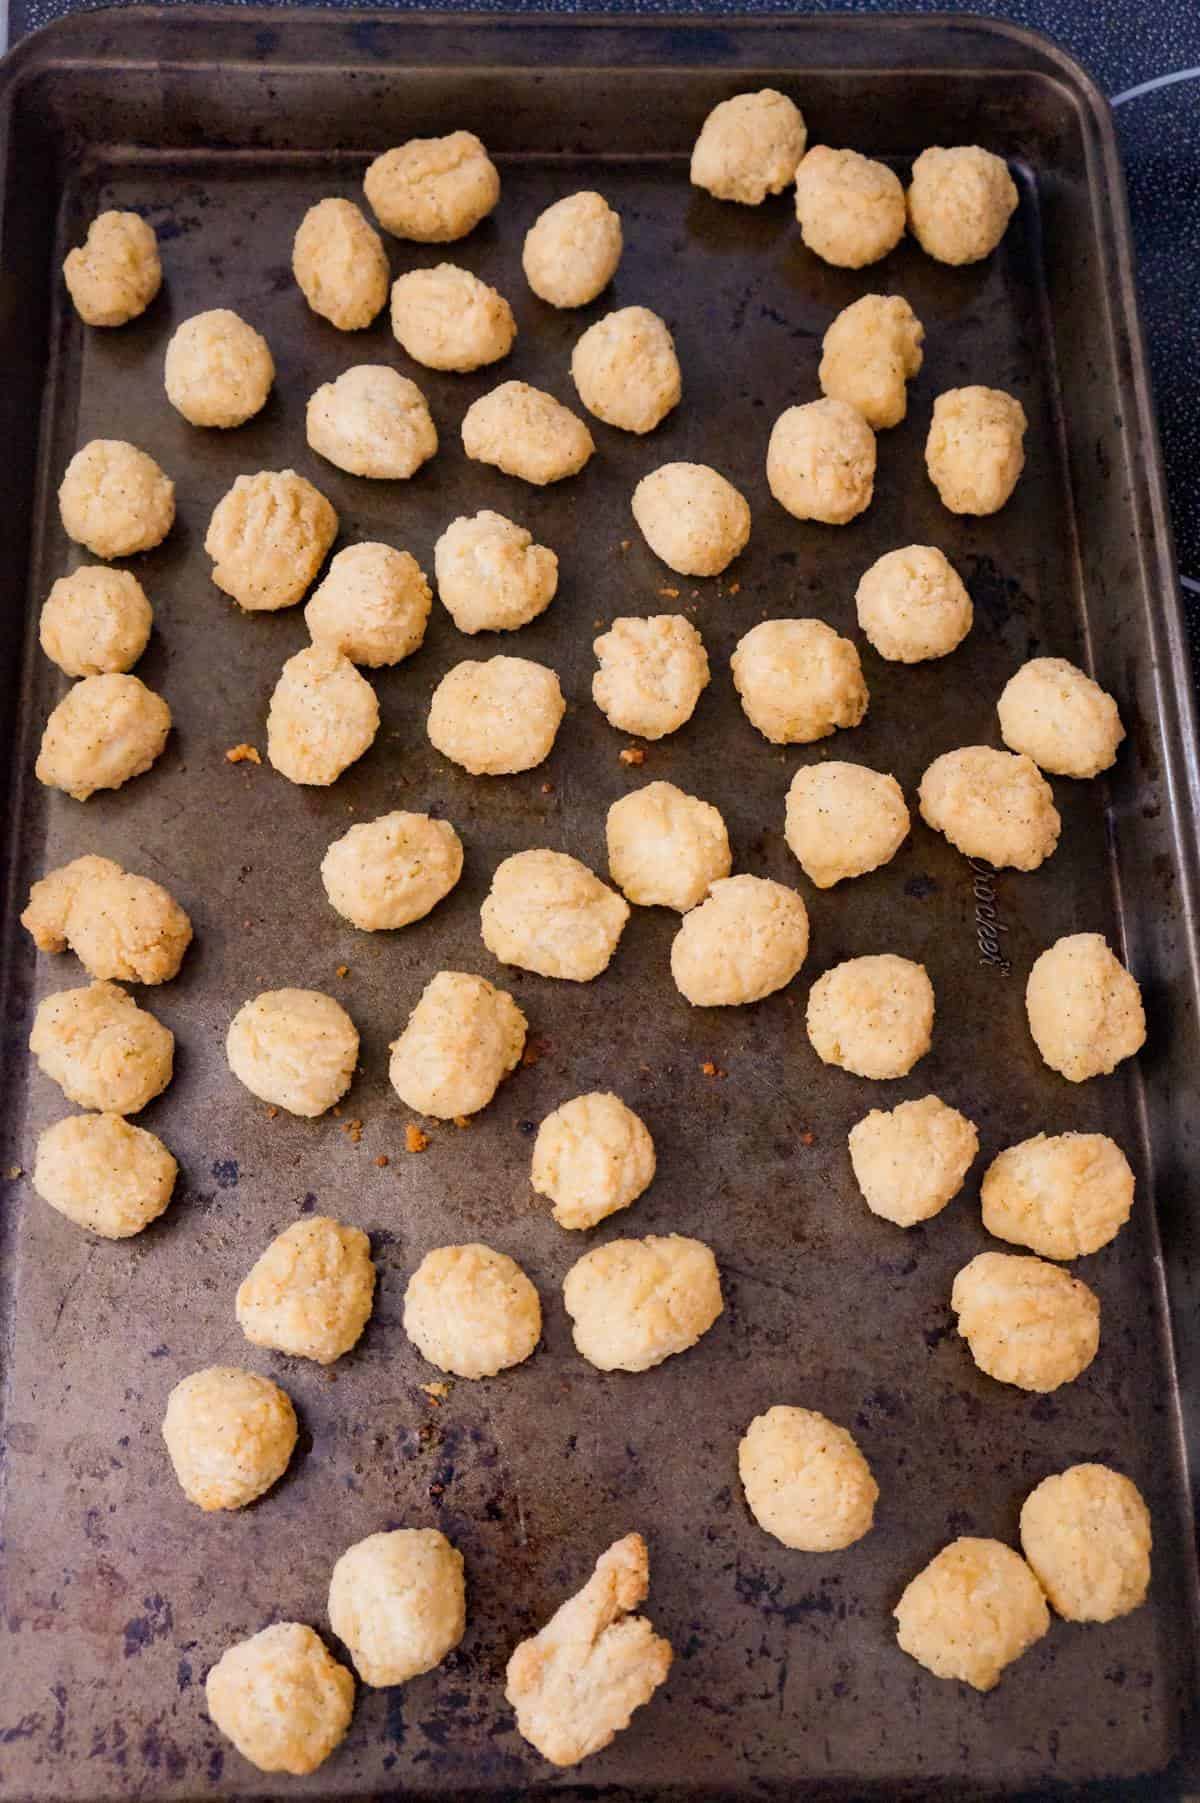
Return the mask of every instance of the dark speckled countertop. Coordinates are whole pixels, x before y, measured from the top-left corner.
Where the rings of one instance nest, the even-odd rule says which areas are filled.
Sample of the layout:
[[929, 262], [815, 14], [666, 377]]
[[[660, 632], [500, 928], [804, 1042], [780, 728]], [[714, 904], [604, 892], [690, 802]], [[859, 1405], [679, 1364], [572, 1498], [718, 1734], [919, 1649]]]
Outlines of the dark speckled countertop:
[[[702, 15], [847, 12], [975, 13], [1008, 19], [1045, 33], [1076, 57], [1113, 101], [1127, 175], [1138, 262], [1140, 292], [1164, 451], [1181, 582], [1195, 666], [1200, 676], [1200, 489], [1194, 472], [1200, 457], [1200, 122], [1200, 0], [968, 0], [850, 0], [836, 8], [819, 0], [626, 0], [543, 0], [523, 6], [516, 0], [456, 0], [461, 10]], [[90, 2], [82, 0], [9, 0], [12, 40]], [[397, 10], [418, 10], [406, 0], [393, 0]], [[355, 0], [321, 0], [335, 7]]]

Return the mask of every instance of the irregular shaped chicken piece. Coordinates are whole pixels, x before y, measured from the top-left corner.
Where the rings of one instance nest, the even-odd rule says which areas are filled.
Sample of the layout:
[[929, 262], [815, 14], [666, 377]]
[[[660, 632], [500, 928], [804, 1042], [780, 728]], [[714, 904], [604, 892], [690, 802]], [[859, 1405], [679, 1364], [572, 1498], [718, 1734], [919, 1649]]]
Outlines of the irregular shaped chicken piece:
[[55, 952], [72, 949], [94, 979], [159, 984], [174, 977], [193, 935], [189, 917], [164, 888], [147, 878], [127, 873], [109, 859], [86, 855], [55, 870], [33, 885], [22, 922], [42, 951]]
[[160, 291], [162, 272], [154, 228], [136, 213], [109, 210], [98, 215], [89, 225], [85, 243], [70, 250], [63, 264], [63, 277], [79, 316], [90, 326], [117, 327], [141, 315]]
[[760, 205], [768, 194], [778, 194], [793, 181], [806, 148], [807, 132], [802, 113], [788, 97], [775, 89], [765, 88], [759, 91], [738, 94], [718, 103], [708, 115], [691, 154], [690, 181], [719, 199], [749, 205]]
[[540, 1633], [518, 1645], [507, 1664], [506, 1698], [516, 1710], [518, 1730], [549, 1762], [561, 1766], [573, 1765], [606, 1746], [629, 1724], [633, 1711], [648, 1701], [669, 1672], [673, 1650], [645, 1618], [630, 1613], [646, 1598], [649, 1584], [648, 1551], [641, 1535], [634, 1533], [617, 1542], [602, 1555], [585, 1587], [561, 1606]]

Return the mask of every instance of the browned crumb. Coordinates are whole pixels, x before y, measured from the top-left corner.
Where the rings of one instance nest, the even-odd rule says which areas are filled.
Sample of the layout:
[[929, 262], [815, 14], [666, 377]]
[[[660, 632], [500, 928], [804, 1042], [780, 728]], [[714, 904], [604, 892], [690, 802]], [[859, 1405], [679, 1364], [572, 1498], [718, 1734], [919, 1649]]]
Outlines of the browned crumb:
[[269, 1105], [267, 1109], [267, 1118], [272, 1120], [276, 1118], [281, 1110], [275, 1105]]
[[469, 1117], [462, 1115], [458, 1115], [454, 1117], [454, 1123], [457, 1128], [464, 1130], [471, 1128], [472, 1122]]
[[19, 1165], [14, 1165], [7, 1171], [7, 1176], [10, 1181], [17, 1181], [23, 1174], [23, 1168]]
[[541, 793], [548, 796], [554, 794], [554, 785], [549, 782], [544, 782], [541, 786]]
[[678, 599], [680, 591], [677, 587], [671, 586], [662, 586], [657, 591], [659, 596], [666, 599]]
[[446, 1382], [436, 1381], [428, 1383], [424, 1383], [418, 1386], [433, 1406], [440, 1406], [441, 1401], [450, 1393], [450, 1387]]
[[734, 581], [728, 584], [727, 593], [732, 596], [736, 596], [740, 591], [740, 582]]
[[341, 964], [336, 969], [336, 975], [340, 978], [346, 978], [350, 973], [350, 967], [345, 964]]
[[624, 539], [620, 541], [620, 548], [622, 552], [627, 552], [631, 547], [632, 541], [629, 539]]
[[620, 751], [619, 756], [620, 761], [628, 766], [640, 766], [645, 763], [646, 753], [643, 747], [625, 747]]
[[717, 1075], [717, 1067], [712, 1060], [705, 1060], [701, 1067], [703, 1074], [711, 1077]]
[[241, 743], [228, 749], [225, 754], [226, 760], [233, 764], [247, 762], [257, 765], [261, 765], [261, 755], [255, 747], [247, 743]]
[[429, 1136], [415, 1123], [409, 1122], [405, 1128], [405, 1140], [406, 1150], [410, 1153], [420, 1153], [427, 1149], [429, 1142]]
[[376, 1166], [380, 1168], [387, 1168], [390, 1162], [388, 1155], [380, 1154], [375, 1160]]
[[800, 1134], [800, 1143], [808, 1148], [815, 1143], [815, 1136], [809, 1129]]
[[335, 1104], [331, 1111], [335, 1117], [340, 1117], [341, 1113], [341, 1109], [340, 1104]]
[[343, 1124], [341, 1130], [346, 1134], [353, 1144], [357, 1146], [361, 1141], [363, 1133], [363, 1124], [361, 1119], [354, 1118]]

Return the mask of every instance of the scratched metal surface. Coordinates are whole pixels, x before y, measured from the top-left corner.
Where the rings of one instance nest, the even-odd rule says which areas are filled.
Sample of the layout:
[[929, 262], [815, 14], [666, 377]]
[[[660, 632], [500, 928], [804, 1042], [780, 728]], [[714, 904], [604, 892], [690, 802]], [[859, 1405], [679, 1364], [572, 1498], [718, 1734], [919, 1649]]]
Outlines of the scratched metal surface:
[[[12, 907], [42, 870], [92, 850], [164, 881], [191, 912], [197, 936], [178, 980], [143, 997], [177, 1035], [175, 1082], [140, 1118], [177, 1153], [183, 1173], [170, 1213], [135, 1242], [95, 1245], [37, 1201], [26, 1177], [5, 1181], [7, 1297], [0, 1796], [13, 1799], [554, 1795], [969, 1794], [1162, 1773], [1180, 1753], [1194, 1639], [1193, 1577], [1158, 1241], [1185, 1209], [1187, 1091], [1174, 1060], [1191, 1056], [1186, 898], [1169, 787], [1179, 776], [1137, 515], [1145, 452], [1121, 332], [1105, 337], [1097, 277], [1104, 246], [1081, 179], [1084, 126], [1067, 89], [947, 101], [935, 27], [905, 53], [931, 72], [871, 88], [836, 69], [787, 74], [790, 41], [777, 37], [778, 82], [801, 96], [818, 136], [856, 107], [854, 143], [903, 156], [976, 104], [984, 139], [1027, 154], [1020, 210], [999, 253], [980, 268], [947, 272], [907, 245], [865, 276], [828, 269], [800, 248], [785, 199], [750, 212], [690, 192], [680, 152], [729, 74], [627, 77], [623, 91], [573, 78], [580, 138], [549, 72], [503, 76], [504, 113], [463, 94], [455, 114], [504, 154], [501, 209], [452, 255], [513, 298], [521, 334], [509, 365], [464, 379], [409, 368], [381, 322], [348, 339], [308, 314], [288, 272], [291, 234], [305, 206], [325, 192], [356, 196], [364, 150], [397, 135], [396, 107], [445, 108], [449, 98], [361, 69], [319, 130], [353, 148], [311, 154], [303, 91], [273, 62], [362, 62], [363, 34], [340, 18], [255, 42], [240, 22], [221, 78], [258, 98], [239, 121], [227, 88], [213, 137], [255, 146], [238, 155], [156, 149], [97, 151], [63, 169], [54, 243], [29, 254], [30, 306], [50, 305], [42, 463], [28, 588], [6, 572], [10, 644], [25, 608], [23, 700], [14, 737]], [[292, 464], [336, 503], [343, 543], [374, 536], [411, 548], [426, 569], [447, 519], [487, 505], [512, 513], [561, 554], [559, 597], [518, 639], [462, 640], [438, 606], [422, 651], [376, 679], [384, 719], [375, 747], [327, 792], [223, 758], [241, 740], [264, 746], [264, 707], [281, 663], [305, 641], [301, 612], [243, 617], [211, 586], [201, 541], [212, 506], [239, 472]], [[798, 884], [812, 907], [813, 953], [791, 989], [748, 1011], [689, 1011], [668, 979], [674, 916], [638, 911], [606, 975], [582, 988], [497, 967], [479, 940], [478, 908], [498, 860], [529, 845], [567, 849], [603, 872], [606, 806], [650, 778], [672, 779], [722, 808], [739, 868]], [[811, 892], [782, 842], [783, 794], [796, 767], [835, 755], [893, 770], [909, 793], [940, 750], [996, 737], [993, 700], [1012, 669], [1039, 650], [1088, 661], [1119, 697], [1132, 733], [1111, 783], [1056, 783], [1063, 847], [1039, 873], [982, 880], [921, 824], [889, 868], [830, 894]], [[35, 792], [28, 775], [43, 718], [65, 685], [30, 643], [36, 602], [76, 560], [52, 509], [52, 484], [75, 445], [100, 434], [134, 438], [176, 478], [179, 520], [166, 545], [136, 562], [157, 613], [141, 676], [170, 699], [177, 730], [153, 773], [85, 806]], [[362, 1691], [347, 1744], [309, 1781], [262, 1778], [221, 1741], [203, 1711], [203, 1675], [227, 1644], [282, 1616], [324, 1626], [328, 1570], [346, 1544], [380, 1527], [438, 1523], [465, 1552], [470, 1596], [467, 1637], [437, 1672], [391, 1692]], [[1058, 1624], [988, 1698], [931, 1678], [897, 1650], [890, 1612], [906, 1580], [955, 1533], [1015, 1535], [1020, 1500], [1046, 1473], [1084, 1458], [1113, 1462], [1142, 1486], [1155, 1517], [1155, 1573], [1149, 1606], [1104, 1629]], [[978, 1174], [1001, 1146], [1037, 1131], [1104, 1127], [1121, 1141], [1139, 1173], [1136, 1218], [1114, 1245], [1076, 1267], [1103, 1300], [1102, 1350], [1083, 1379], [1042, 1400], [977, 1374], [947, 1310], [952, 1274], [983, 1246]], [[760, 618], [815, 613], [854, 637], [853, 586], [876, 555], [913, 539], [943, 545], [972, 588], [976, 629], [950, 662], [904, 670], [862, 648], [872, 707], [861, 729], [814, 748], [770, 748], [740, 715], [727, 667], [735, 640]], [[501, 1693], [506, 1656], [629, 1528], [652, 1545], [651, 1615], [678, 1652], [667, 1691], [580, 1774], [554, 1775], [517, 1736]], [[837, 309], [872, 286], [907, 294], [928, 332], [907, 422], [881, 438], [876, 502], [848, 531], [797, 525], [769, 501], [762, 467], [766, 433], [782, 404], [814, 395], [820, 335]], [[631, 301], [662, 311], [680, 346], [686, 401], [648, 442], [595, 426], [599, 454], [578, 481], [537, 492], [464, 460], [456, 427], [469, 400], [511, 373], [571, 399], [566, 360], [583, 324]], [[678, 1229], [707, 1239], [721, 1265], [727, 1311], [696, 1350], [645, 1376], [600, 1375], [574, 1356], [558, 1289], [569, 1264], [595, 1239]], [[437, 1126], [423, 1156], [404, 1152], [404, 1111], [386, 1084], [387, 1046], [434, 969], [480, 970], [518, 996], [540, 1051], [467, 1131]], [[514, 1254], [542, 1292], [546, 1334], [529, 1364], [431, 1405], [399, 1320], [405, 1277], [430, 1246], [473, 1237]], [[330, 1373], [248, 1347], [232, 1318], [236, 1283], [275, 1231], [317, 1208], [368, 1228], [381, 1272], [376, 1312], [359, 1347]], [[855, 1431], [882, 1488], [875, 1532], [846, 1553], [791, 1554], [756, 1529], [739, 1495], [734, 1450], [749, 1417], [777, 1400], [816, 1406]], [[248, 1512], [202, 1518], [176, 1488], [158, 1434], [166, 1393], [181, 1376], [212, 1361], [239, 1361], [279, 1378], [301, 1413], [302, 1442], [285, 1481]], [[1152, 1042], [1138, 1069], [1076, 1089], [1041, 1067], [1023, 1024], [1022, 980], [1038, 950], [1076, 928], [1122, 937], [1148, 989]], [[362, 1069], [339, 1120], [272, 1119], [226, 1070], [223, 1033], [245, 997], [287, 983], [336, 992], [362, 1031]], [[476, 782], [431, 752], [422, 728], [431, 686], [459, 658], [504, 649], [558, 669], [570, 707], [551, 759], [523, 777]], [[905, 1081], [875, 1086], [819, 1064], [802, 1031], [808, 981], [841, 958], [886, 948], [924, 960], [938, 995], [934, 1050]], [[658, 1144], [659, 1177], [634, 1209], [586, 1239], [561, 1233], [527, 1182], [533, 1125], [558, 1101], [613, 1086], [643, 1114]], [[434, 810], [456, 823], [468, 849], [462, 884], [431, 917], [399, 935], [358, 935], [325, 904], [317, 864], [346, 826], [395, 806]], [[864, 1111], [934, 1090], [976, 1119], [983, 1152], [963, 1194], [938, 1220], [905, 1234], [870, 1216], [854, 1189], [844, 1139]], [[680, 610], [702, 629], [714, 676], [690, 724], [631, 769], [589, 696], [593, 631], [617, 614]], [[304, 446], [303, 403], [317, 383], [359, 360], [399, 362], [426, 390], [443, 440], [440, 456], [409, 485], [370, 484], [324, 466]], [[1031, 418], [1026, 475], [1002, 515], [976, 522], [940, 510], [920, 454], [935, 392], [969, 380], [1012, 389]], [[754, 535], [728, 580], [690, 584], [659, 567], [634, 533], [627, 500], [639, 475], [669, 458], [713, 459], [751, 498]], [[264, 415], [230, 435], [195, 433], [164, 403], [161, 356], [177, 321], [219, 301], [264, 330], [279, 376]], [[83, 333], [50, 273], [96, 208], [143, 210], [163, 239], [168, 283], [145, 319], [123, 332]], [[559, 193], [594, 184], [621, 209], [628, 248], [613, 289], [582, 314], [556, 315], [529, 295], [518, 268], [523, 229]], [[71, 958], [37, 960], [14, 928], [7, 967], [3, 1168], [31, 1166], [37, 1133], [67, 1109], [22, 1053], [35, 1001], [83, 978]], [[219, 97], [160, 20], [149, 43], [181, 49], [181, 111]], [[81, 106], [73, 74], [33, 91], [42, 117]], [[1005, 965], [980, 958], [978, 901], [997, 915]], [[139, 138], [141, 102], [125, 93], [108, 120]], [[443, 252], [391, 244], [393, 268], [436, 263]], [[738, 53], [770, 67], [770, 38]]]

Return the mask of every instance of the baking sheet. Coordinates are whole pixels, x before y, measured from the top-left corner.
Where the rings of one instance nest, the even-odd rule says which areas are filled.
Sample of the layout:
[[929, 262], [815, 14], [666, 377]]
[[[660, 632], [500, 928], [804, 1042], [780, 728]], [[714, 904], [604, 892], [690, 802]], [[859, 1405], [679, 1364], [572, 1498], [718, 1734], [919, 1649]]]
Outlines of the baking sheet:
[[[135, 1242], [95, 1245], [39, 1203], [24, 1177], [6, 1182], [2, 1797], [39, 1798], [580, 1794], [629, 1797], [1009, 1790], [1178, 1776], [1195, 1641], [1194, 1568], [1164, 1278], [1189, 1300], [1188, 1156], [1196, 1078], [1187, 718], [1154, 459], [1106, 130], [1080, 77], [1015, 32], [917, 21], [814, 21], [775, 30], [444, 23], [201, 12], [72, 21], [10, 63], [4, 255], [12, 492], [3, 579], [17, 720], [10, 771], [10, 921], [36, 874], [89, 850], [166, 882], [198, 930], [179, 979], [143, 998], [177, 1035], [176, 1080], [138, 1120], [163, 1136], [183, 1168], [170, 1213]], [[519, 637], [462, 639], [438, 605], [422, 652], [376, 679], [384, 719], [374, 749], [326, 792], [223, 757], [240, 740], [258, 743], [278, 668], [305, 640], [301, 612], [243, 617], [211, 585], [201, 545], [210, 510], [238, 473], [295, 466], [338, 507], [343, 542], [382, 537], [431, 565], [434, 539], [454, 514], [495, 506], [560, 552], [559, 596]], [[798, 884], [811, 905], [813, 952], [791, 989], [748, 1011], [690, 1011], [666, 971], [675, 917], [638, 910], [606, 975], [581, 988], [498, 967], [480, 942], [477, 910], [499, 859], [528, 845], [567, 850], [604, 872], [604, 810], [619, 794], [662, 777], [721, 807], [740, 869]], [[1111, 781], [1055, 784], [1064, 840], [1041, 872], [982, 879], [921, 824], [890, 867], [831, 894], [811, 891], [782, 843], [783, 796], [795, 768], [834, 755], [894, 770], [910, 796], [933, 755], [996, 736], [993, 700], [1012, 669], [1038, 651], [1081, 660], [1118, 695], [1131, 734]], [[343, 1547], [371, 1530], [435, 1522], [467, 1558], [469, 1630], [440, 1671], [393, 1692], [362, 1692], [348, 1743], [309, 1781], [261, 1777], [220, 1740], [202, 1710], [203, 1673], [228, 1643], [281, 1616], [323, 1625], [328, 1570]], [[65, 684], [35, 648], [36, 608], [53, 578], [80, 560], [58, 526], [52, 491], [73, 448], [95, 435], [131, 437], [176, 478], [179, 522], [163, 547], [133, 563], [157, 610], [140, 675], [171, 701], [177, 731], [152, 774], [84, 806], [36, 791], [28, 776], [43, 719]], [[926, 143], [976, 137], [1015, 158], [1022, 206], [995, 258], [951, 272], [906, 244], [873, 272], [831, 270], [801, 248], [786, 196], [758, 210], [723, 207], [687, 187], [685, 153], [715, 98], [769, 80], [801, 101], [813, 135], [903, 160]], [[382, 320], [351, 339], [309, 315], [288, 271], [294, 225], [322, 193], [354, 197], [369, 153], [448, 122], [478, 130], [501, 160], [500, 210], [459, 247], [388, 246], [394, 271], [457, 259], [511, 297], [521, 337], [503, 368], [458, 378], [410, 367]], [[1155, 1521], [1151, 1603], [1104, 1629], [1060, 1624], [985, 1697], [935, 1680], [897, 1650], [890, 1610], [909, 1576], [957, 1532], [1015, 1538], [1019, 1502], [1043, 1475], [1084, 1458], [1115, 1463], [1143, 1487]], [[1005, 1143], [1064, 1128], [1111, 1131], [1138, 1171], [1136, 1217], [1114, 1246], [1074, 1267], [1102, 1298], [1102, 1351], [1079, 1382], [1039, 1400], [977, 1374], [947, 1309], [952, 1274], [987, 1243], [978, 1220], [978, 1176]], [[976, 629], [948, 663], [904, 670], [862, 650], [873, 702], [863, 727], [812, 748], [771, 748], [743, 720], [727, 671], [732, 645], [758, 619], [813, 613], [853, 636], [856, 578], [884, 550], [908, 541], [940, 543], [969, 582]], [[517, 1737], [501, 1693], [506, 1655], [582, 1579], [605, 1544], [635, 1527], [651, 1542], [651, 1616], [677, 1649], [669, 1687], [613, 1746], [574, 1774], [556, 1775]], [[815, 394], [820, 337], [836, 310], [869, 288], [906, 294], [927, 330], [906, 424], [880, 438], [876, 501], [849, 530], [798, 525], [769, 501], [762, 459], [776, 413]], [[632, 302], [661, 311], [678, 340], [686, 400], [648, 442], [593, 425], [599, 453], [579, 480], [540, 492], [464, 460], [456, 428], [470, 400], [511, 375], [572, 399], [569, 348], [593, 317]], [[558, 1288], [587, 1243], [670, 1230], [707, 1239], [721, 1264], [727, 1312], [694, 1351], [643, 1377], [598, 1374], [574, 1355]], [[439, 1126], [423, 1155], [404, 1152], [405, 1111], [386, 1084], [387, 1049], [432, 971], [474, 969], [509, 987], [529, 1017], [537, 1054], [467, 1131]], [[316, 1209], [368, 1228], [381, 1272], [376, 1313], [358, 1349], [328, 1373], [248, 1347], [232, 1319], [235, 1285], [275, 1231]], [[430, 1246], [477, 1237], [513, 1254], [542, 1292], [546, 1337], [530, 1364], [432, 1404], [399, 1320], [404, 1280]], [[845, 1553], [808, 1557], [781, 1549], [749, 1519], [736, 1478], [736, 1441], [751, 1416], [777, 1400], [817, 1407], [855, 1432], [882, 1488], [875, 1532]], [[249, 1512], [203, 1519], [178, 1492], [158, 1438], [165, 1396], [181, 1375], [220, 1360], [275, 1374], [302, 1415], [302, 1445], [285, 1480]], [[1076, 1089], [1041, 1066], [1023, 1023], [1023, 977], [1043, 945], [1071, 930], [1106, 931], [1145, 983], [1152, 1038], [1136, 1067]], [[245, 997], [285, 983], [329, 989], [361, 1028], [363, 1070], [336, 1120], [273, 1119], [226, 1071], [223, 1032]], [[422, 727], [430, 689], [452, 663], [504, 650], [555, 666], [570, 708], [551, 759], [523, 777], [475, 781], [431, 751]], [[874, 1086], [819, 1064], [802, 1030], [807, 983], [841, 958], [882, 949], [923, 959], [939, 1000], [933, 1052], [902, 1082]], [[317, 865], [346, 826], [398, 805], [444, 813], [467, 844], [464, 881], [431, 917], [399, 935], [358, 935], [325, 904]], [[642, 1201], [586, 1239], [559, 1231], [527, 1183], [533, 1127], [568, 1095], [616, 1087], [653, 1130], [660, 1174]], [[589, 697], [592, 637], [617, 614], [686, 611], [705, 636], [714, 676], [690, 724], [631, 768]], [[961, 1198], [908, 1235], [869, 1215], [853, 1187], [844, 1136], [861, 1113], [934, 1090], [979, 1123], [982, 1155]], [[410, 484], [368, 484], [324, 466], [303, 443], [307, 394], [355, 361], [395, 361], [429, 396], [443, 450]], [[1026, 475], [999, 517], [956, 520], [935, 500], [920, 455], [935, 393], [974, 380], [1016, 392], [1031, 418]], [[279, 376], [265, 413], [232, 435], [195, 433], [164, 402], [160, 360], [176, 323], [212, 304], [234, 307], [268, 335]], [[714, 461], [752, 502], [751, 546], [723, 581], [688, 583], [651, 558], [627, 511], [636, 479], [668, 458]], [[140, 324], [87, 334], [64, 306], [54, 270], [98, 208], [144, 210], [162, 239], [167, 287]], [[530, 295], [518, 267], [523, 232], [549, 200], [594, 185], [623, 213], [627, 250], [614, 287], [581, 314], [557, 314]], [[4, 1171], [30, 1167], [37, 1132], [68, 1109], [22, 1052], [39, 996], [84, 980], [72, 958], [37, 960], [14, 925], [6, 959]], [[980, 958], [994, 911], [1008, 968]]]

